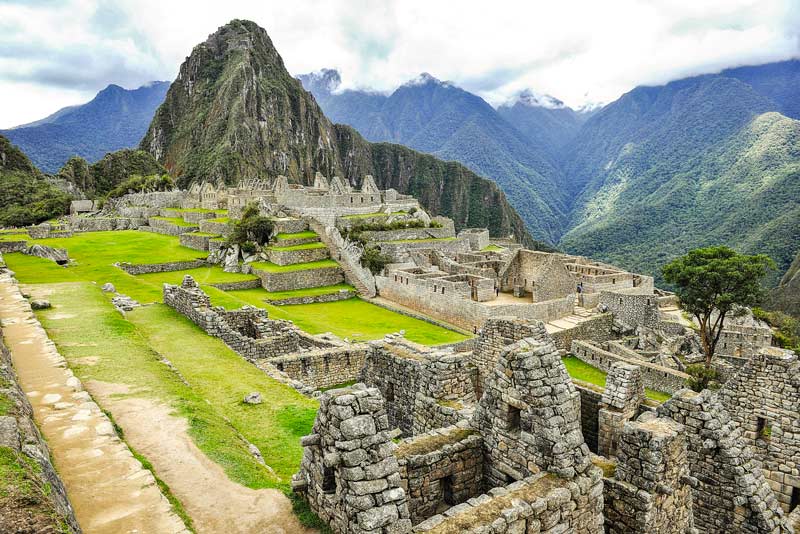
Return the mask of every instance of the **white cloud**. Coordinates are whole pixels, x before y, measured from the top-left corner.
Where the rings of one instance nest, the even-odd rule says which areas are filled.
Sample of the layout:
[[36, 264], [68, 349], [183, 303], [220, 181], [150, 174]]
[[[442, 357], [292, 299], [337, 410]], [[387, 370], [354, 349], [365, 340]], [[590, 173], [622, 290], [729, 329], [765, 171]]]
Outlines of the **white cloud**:
[[232, 18], [250, 18], [267, 29], [291, 72], [297, 74], [331, 66], [340, 70], [344, 87], [369, 87], [387, 91], [425, 71], [499, 102], [526, 88], [555, 96], [573, 106], [596, 101], [609, 101], [637, 85], [662, 83], [679, 77], [733, 66], [785, 59], [800, 55], [800, 8], [795, 0], [640, 0], [535, 2], [531, 1], [474, 1], [399, 0], [379, 2], [365, 0], [219, 1], [159, 0], [53, 0], [45, 3], [0, 2], [0, 90], [9, 104], [0, 108], [0, 128], [37, 119], [67, 103], [80, 103], [110, 82], [130, 87], [155, 79], [173, 79], [181, 62], [196, 44]]

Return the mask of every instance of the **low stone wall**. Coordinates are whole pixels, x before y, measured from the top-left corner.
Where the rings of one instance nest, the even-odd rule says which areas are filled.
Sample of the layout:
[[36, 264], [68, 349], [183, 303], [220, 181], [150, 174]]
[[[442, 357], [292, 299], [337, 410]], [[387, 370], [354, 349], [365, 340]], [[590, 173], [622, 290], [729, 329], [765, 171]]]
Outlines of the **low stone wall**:
[[482, 438], [472, 430], [451, 426], [403, 440], [399, 443], [395, 455], [398, 460], [401, 483], [406, 492], [412, 524], [417, 524], [436, 514], [443, 505], [456, 506], [481, 493], [482, 483]]
[[116, 212], [120, 217], [127, 218], [143, 219], [147, 220], [149, 217], [158, 216], [162, 209], [157, 207], [137, 206], [122, 206], [118, 206], [114, 208]]
[[686, 387], [686, 381], [690, 376], [679, 371], [640, 360], [636, 360], [615, 354], [584, 341], [574, 340], [570, 349], [570, 353], [579, 359], [608, 373], [613, 363], [622, 362], [641, 367], [641, 375], [645, 386], [652, 389], [672, 394]]
[[506, 486], [494, 488], [487, 493], [468, 500], [461, 505], [451, 509], [444, 515], [436, 515], [421, 523], [414, 526], [413, 532], [424, 532], [430, 534], [449, 534], [453, 533], [478, 534], [489, 532], [494, 534], [551, 533], [603, 534], [602, 518], [603, 496], [602, 474], [598, 468], [593, 468], [589, 476], [580, 476], [570, 482], [547, 473], [539, 473]]
[[369, 353], [364, 366], [361, 371], [359, 380], [370, 386], [377, 388], [386, 402], [385, 408], [391, 428], [399, 428], [405, 436], [413, 435], [414, 417], [413, 408], [415, 404], [416, 393], [419, 389], [419, 382], [422, 372], [423, 361], [412, 353], [405, 357], [400, 354], [394, 354], [377, 348]]
[[218, 283], [214, 284], [208, 284], [212, 287], [225, 291], [231, 291], [249, 289], [254, 289], [262, 287], [261, 284], [261, 280], [257, 278], [250, 280], [246, 280], [235, 282]]
[[612, 330], [613, 324], [613, 315], [606, 313], [585, 320], [571, 328], [565, 329], [552, 334], [552, 338], [557, 347], [564, 350], [569, 350], [573, 340], [588, 340], [598, 342], [603, 342], [614, 338], [614, 334]]
[[284, 233], [297, 233], [305, 231], [309, 228], [307, 224], [303, 219], [288, 218], [283, 219], [273, 219], [273, 234]]
[[302, 288], [312, 288], [339, 284], [344, 282], [344, 277], [341, 268], [335, 267], [300, 270], [285, 272], [271, 272], [258, 269], [254, 267], [251, 271], [261, 279], [262, 285], [267, 291], [276, 292], [292, 290]]
[[145, 217], [86, 217], [74, 216], [70, 218], [70, 226], [73, 232], [88, 232], [105, 231], [128, 230], [136, 229], [149, 223]]
[[442, 400], [427, 396], [422, 393], [417, 393], [415, 399], [413, 410], [414, 421], [412, 435], [417, 435], [441, 428], [451, 426], [463, 421], [469, 421], [474, 412], [475, 408], [474, 402], [464, 403], [460, 401]]
[[0, 253], [8, 253], [21, 252], [27, 248], [27, 241], [0, 241]]
[[432, 241], [386, 242], [375, 242], [375, 244], [381, 251], [381, 253], [391, 258], [393, 262], [398, 263], [409, 261], [410, 258], [409, 251], [417, 249], [433, 249], [449, 255], [470, 251], [469, 239], [464, 238], [453, 239], [440, 241]]
[[129, 274], [135, 275], [153, 273], [177, 271], [205, 267], [209, 266], [205, 259], [197, 259], [197, 260], [151, 264], [132, 264], [125, 262], [118, 263], [117, 266]]
[[343, 300], [347, 300], [351, 298], [355, 298], [357, 295], [353, 290], [340, 290], [333, 293], [311, 296], [291, 297], [273, 300], [265, 300], [270, 304], [279, 306], [318, 303], [335, 302]]
[[315, 389], [325, 388], [351, 382], [357, 379], [366, 359], [368, 347], [364, 345], [354, 345], [347, 347], [318, 350], [270, 359], [270, 363], [293, 379], [301, 382]]
[[179, 237], [180, 245], [200, 251], [209, 251], [209, 240], [214, 236], [205, 235], [194, 233], [182, 233]]
[[298, 249], [292, 250], [283, 250], [273, 247], [267, 247], [266, 252], [269, 261], [281, 266], [319, 261], [329, 258], [329, 252], [326, 247]]
[[211, 220], [203, 220], [199, 222], [199, 228], [201, 232], [221, 235], [227, 237], [231, 233], [232, 229], [232, 225], [229, 223], [219, 222]]
[[589, 383], [572, 379], [580, 395], [581, 403], [581, 423], [582, 431], [585, 441], [591, 452], [597, 454], [598, 448], [599, 422], [598, 414], [603, 393], [603, 388]]
[[[48, 500], [47, 504], [34, 501], [30, 504], [52, 511], [53, 517], [47, 519], [53, 522], [47, 531], [80, 534], [81, 531], [68, 498], [66, 490], [51, 461], [50, 452], [33, 419], [33, 409], [17, 381], [9, 351], [3, 342], [3, 332], [0, 328], [0, 401], [7, 405], [0, 417], [0, 447], [11, 449], [19, 458], [20, 462], [27, 461], [36, 465], [38, 469], [26, 471], [32, 478], [31, 482], [42, 488], [49, 488], [44, 494]], [[25, 514], [25, 510], [12, 510], [0, 510], [0, 528], [4, 527], [4, 518], [8, 512], [9, 517]], [[43, 518], [40, 513], [35, 516], [40, 522]], [[39, 521], [37, 527], [45, 528]], [[24, 525], [19, 532], [26, 532]]]
[[658, 327], [660, 322], [659, 303], [659, 296], [652, 294], [628, 294], [621, 292], [602, 291], [600, 294], [599, 305], [604, 307], [613, 314], [616, 321], [632, 328], [642, 326], [654, 329]]
[[198, 224], [204, 220], [222, 217], [223, 215], [219, 213], [200, 211], [188, 211], [183, 209], [173, 208], [166, 208], [161, 211], [161, 215], [167, 217], [176, 217], [181, 218], [188, 223]]
[[154, 217], [150, 217], [148, 220], [148, 225], [158, 233], [161, 233], [167, 235], [178, 236], [183, 233], [196, 231], [200, 229], [197, 225], [187, 226], [178, 225], [171, 221]]
[[438, 228], [433, 227], [429, 228], [411, 228], [391, 230], [375, 231], [367, 231], [361, 232], [361, 236], [368, 241], [385, 241], [408, 240], [421, 240], [435, 238], [444, 238], [455, 237], [454, 229], [450, 227], [446, 227]]

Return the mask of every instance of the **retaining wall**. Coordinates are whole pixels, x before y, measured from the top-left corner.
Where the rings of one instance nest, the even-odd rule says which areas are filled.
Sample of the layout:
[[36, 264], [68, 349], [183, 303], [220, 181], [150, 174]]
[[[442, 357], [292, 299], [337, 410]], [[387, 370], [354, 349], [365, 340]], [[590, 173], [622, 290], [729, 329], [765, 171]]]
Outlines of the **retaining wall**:
[[201, 259], [187, 261], [162, 263], [152, 264], [132, 264], [124, 262], [118, 263], [117, 266], [129, 274], [135, 275], [152, 273], [178, 271], [204, 267], [209, 265], [206, 260]]
[[341, 268], [337, 266], [335, 267], [301, 270], [285, 272], [272, 272], [261, 270], [256, 267], [252, 267], [252, 272], [262, 280], [262, 285], [267, 291], [276, 292], [292, 290], [302, 288], [312, 288], [339, 284], [344, 282], [344, 277]]

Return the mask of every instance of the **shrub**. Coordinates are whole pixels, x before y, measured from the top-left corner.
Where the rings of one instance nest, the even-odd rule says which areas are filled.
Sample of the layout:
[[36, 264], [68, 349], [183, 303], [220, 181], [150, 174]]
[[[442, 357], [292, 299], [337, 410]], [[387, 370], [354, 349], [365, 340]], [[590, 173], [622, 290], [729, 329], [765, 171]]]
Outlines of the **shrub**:
[[255, 243], [251, 241], [246, 241], [240, 245], [240, 247], [241, 251], [248, 254], [252, 254], [256, 252], [258, 248], [256, 244], [257, 243]]
[[715, 369], [707, 367], [703, 364], [693, 364], [686, 367], [686, 373], [690, 376], [687, 380], [687, 386], [694, 391], [699, 392], [709, 388], [716, 389], [716, 379], [718, 374]]
[[273, 221], [267, 217], [261, 216], [256, 204], [249, 204], [243, 212], [241, 220], [235, 223], [231, 234], [228, 239], [228, 243], [241, 245], [243, 251], [245, 243], [250, 242], [259, 245], [263, 245], [267, 243], [272, 235], [274, 227]]
[[375, 247], [369, 247], [365, 248], [361, 258], [361, 264], [368, 269], [369, 269], [372, 274], [377, 274], [381, 272], [387, 264], [391, 262], [390, 258], [382, 254], [379, 248]]
[[166, 174], [161, 175], [153, 175], [147, 176], [133, 175], [115, 187], [108, 193], [107, 198], [114, 198], [122, 196], [131, 191], [136, 192], [144, 192], [167, 191], [172, 190], [175, 185], [171, 177]]

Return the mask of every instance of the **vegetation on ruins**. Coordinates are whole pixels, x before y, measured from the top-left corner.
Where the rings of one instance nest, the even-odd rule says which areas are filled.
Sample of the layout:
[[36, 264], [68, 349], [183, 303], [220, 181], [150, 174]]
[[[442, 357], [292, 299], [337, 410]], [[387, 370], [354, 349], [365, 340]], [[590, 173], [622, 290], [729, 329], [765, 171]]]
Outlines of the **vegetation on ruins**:
[[[750, 255], [740, 254], [724, 245], [693, 250], [681, 257], [677, 258], [663, 267], [663, 274], [666, 281], [674, 285], [683, 309], [692, 315], [699, 322], [701, 343], [705, 358], [705, 368], [711, 368], [713, 356], [727, 316], [742, 313], [745, 307], [753, 306], [761, 300], [763, 293], [761, 281], [775, 264], [767, 255]], [[707, 374], [698, 374], [696, 378], [702, 382], [706, 380]]]
[[161, 175], [153, 175], [149, 176], [133, 175], [129, 178], [118, 185], [108, 193], [107, 198], [113, 198], [120, 197], [131, 192], [137, 193], [146, 192], [168, 191], [174, 189], [175, 185], [171, 177], [166, 173]]
[[391, 258], [381, 253], [380, 249], [378, 247], [368, 246], [364, 248], [360, 261], [363, 266], [370, 270], [373, 275], [380, 273], [387, 264], [391, 262]]
[[767, 323], [773, 328], [773, 341], [782, 348], [790, 349], [800, 353], [800, 319], [779, 311], [768, 311], [758, 307], [752, 309], [754, 317]]
[[255, 245], [263, 246], [268, 242], [272, 235], [274, 227], [274, 223], [270, 218], [260, 215], [257, 204], [252, 203], [247, 205], [243, 212], [240, 220], [233, 224], [233, 230], [228, 238], [228, 243], [240, 245], [245, 252], [252, 253], [256, 251]]

